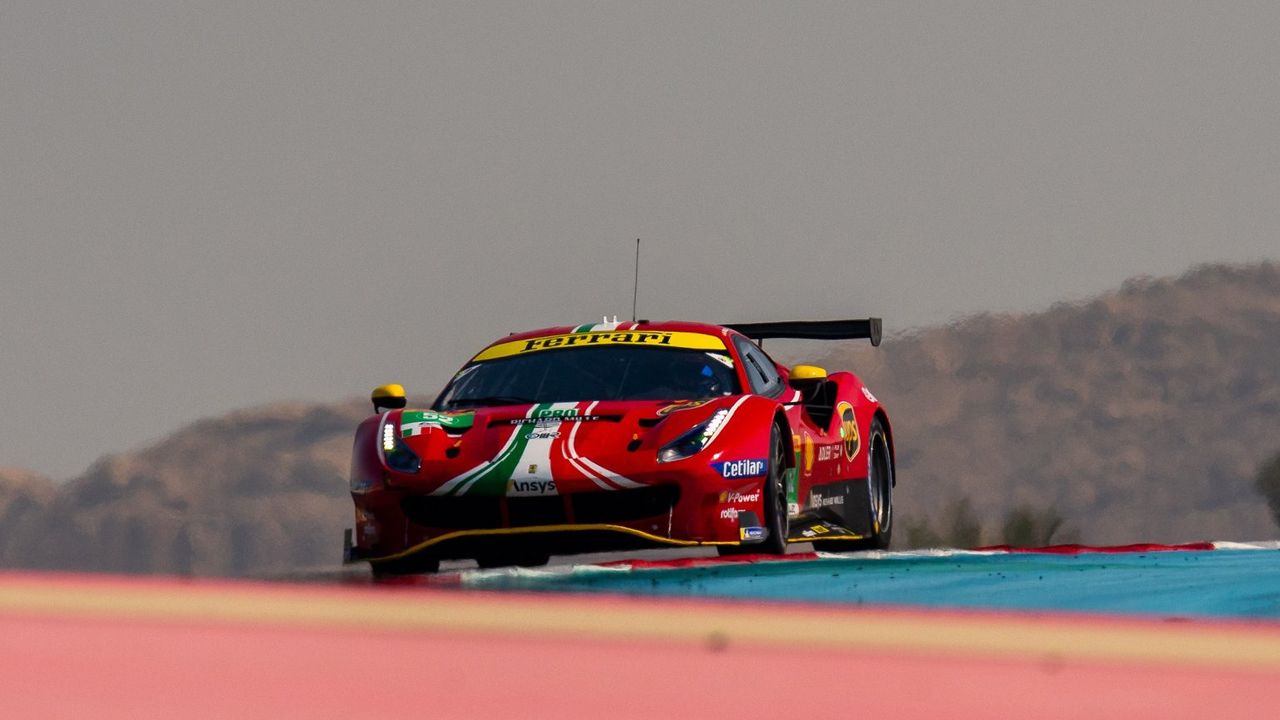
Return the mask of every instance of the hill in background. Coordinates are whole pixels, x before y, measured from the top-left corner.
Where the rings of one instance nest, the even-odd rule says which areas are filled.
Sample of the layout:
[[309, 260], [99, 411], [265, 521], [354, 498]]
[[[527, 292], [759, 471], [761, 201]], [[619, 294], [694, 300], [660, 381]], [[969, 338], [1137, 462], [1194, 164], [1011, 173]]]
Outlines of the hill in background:
[[[855, 343], [839, 346], [822, 361], [829, 369], [854, 368], [891, 411], [899, 461], [898, 547], [925, 524], [946, 525], [965, 501], [985, 533], [965, 536], [994, 543], [1006, 514], [1017, 508], [1056, 512], [1081, 541], [1099, 544], [1206, 539], [1258, 539], [1276, 534], [1265, 503], [1252, 488], [1257, 468], [1280, 444], [1280, 267], [1268, 264], [1246, 267], [1202, 267], [1176, 279], [1132, 280], [1118, 291], [1081, 304], [1060, 305], [1038, 314], [977, 316], [947, 326], [891, 337], [878, 349]], [[342, 530], [352, 523], [345, 482], [353, 427], [367, 412], [364, 401], [327, 405], [275, 405], [194, 423], [148, 448], [103, 458], [80, 477], [60, 485], [26, 471], [0, 469], [0, 562], [9, 567], [215, 575], [268, 574], [337, 563]]]
[[901, 529], [928, 516], [938, 525], [947, 504], [966, 497], [986, 529], [994, 530], [1013, 507], [1053, 508], [1085, 543], [1269, 538], [1276, 532], [1264, 502], [1252, 487], [1259, 464], [1280, 449], [1280, 266], [1265, 264], [1246, 267], [1205, 266], [1174, 279], [1135, 279], [1117, 291], [1081, 304], [1063, 304], [1033, 315], [986, 315], [886, 340], [881, 348], [843, 346], [824, 359], [828, 367], [853, 367], [890, 410], [898, 453], [900, 482], [896, 499]]
[[346, 478], [354, 426], [367, 414], [365, 402], [328, 405], [283, 404], [242, 411], [189, 425], [151, 447], [102, 459], [81, 476], [60, 486], [19, 471], [0, 471], [0, 561], [10, 567], [119, 572], [244, 576], [335, 564], [340, 558], [342, 531], [353, 523]]

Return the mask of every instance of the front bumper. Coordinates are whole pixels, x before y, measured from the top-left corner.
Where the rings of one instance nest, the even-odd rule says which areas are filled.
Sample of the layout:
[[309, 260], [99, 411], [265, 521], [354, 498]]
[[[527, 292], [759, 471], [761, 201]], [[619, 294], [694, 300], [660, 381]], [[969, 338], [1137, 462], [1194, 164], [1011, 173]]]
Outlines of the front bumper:
[[683, 547], [703, 545], [738, 545], [738, 541], [697, 541], [663, 537], [625, 526], [608, 524], [586, 524], [582, 525], [557, 525], [453, 531], [424, 541], [400, 552], [383, 556], [363, 556], [358, 547], [349, 547], [346, 562], [370, 561], [375, 564], [400, 560], [409, 557], [445, 559], [472, 558], [499, 553], [518, 547], [523, 551], [553, 555], [577, 554], [587, 552], [612, 552], [667, 547]]
[[528, 497], [492, 496], [439, 496], [387, 488], [357, 496], [354, 541], [348, 545], [347, 560], [381, 562], [416, 556], [426, 559], [467, 559], [514, 549], [560, 554], [706, 545], [743, 545], [743, 527], [758, 527], [763, 516], [762, 477], [728, 484], [717, 475], [679, 483], [656, 483], [637, 488]]

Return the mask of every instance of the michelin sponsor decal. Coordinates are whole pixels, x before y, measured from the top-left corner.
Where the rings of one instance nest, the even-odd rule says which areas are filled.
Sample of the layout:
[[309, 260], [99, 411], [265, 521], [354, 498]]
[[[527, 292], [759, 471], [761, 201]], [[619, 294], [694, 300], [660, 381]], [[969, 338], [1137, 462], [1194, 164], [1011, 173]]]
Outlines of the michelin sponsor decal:
[[762, 541], [766, 539], [767, 535], [766, 529], [761, 527], [744, 527], [740, 529], [740, 541]]
[[761, 476], [765, 474], [767, 465], [765, 459], [741, 459], [743, 460], [723, 461], [714, 463], [710, 466], [726, 479], [732, 479]]

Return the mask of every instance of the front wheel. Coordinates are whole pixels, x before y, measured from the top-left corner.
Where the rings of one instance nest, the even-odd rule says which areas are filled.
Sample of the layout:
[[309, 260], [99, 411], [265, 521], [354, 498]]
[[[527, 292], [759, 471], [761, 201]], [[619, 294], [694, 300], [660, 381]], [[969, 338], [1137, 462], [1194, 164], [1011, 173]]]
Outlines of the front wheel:
[[783, 442], [783, 432], [776, 423], [772, 426], [770, 438], [770, 454], [766, 478], [763, 483], [764, 525], [767, 531], [767, 536], [763, 542], [756, 544], [745, 544], [717, 547], [720, 556], [744, 554], [774, 554], [781, 555], [786, 553], [789, 528], [786, 489], [786, 446]]

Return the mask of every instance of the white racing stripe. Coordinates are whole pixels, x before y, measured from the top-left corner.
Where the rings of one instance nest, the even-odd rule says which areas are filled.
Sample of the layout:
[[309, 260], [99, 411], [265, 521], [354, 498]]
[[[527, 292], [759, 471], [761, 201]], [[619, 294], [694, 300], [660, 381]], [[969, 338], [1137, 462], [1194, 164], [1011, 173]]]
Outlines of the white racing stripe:
[[[562, 447], [562, 455], [571, 465], [583, 475], [589, 478], [598, 486], [606, 490], [613, 490], [617, 489], [589, 471], [579, 463], [575, 445], [577, 431], [584, 423], [575, 423], [570, 432], [567, 442]], [[594, 409], [598, 405], [598, 401], [589, 404], [584, 411], [584, 415], [590, 415]]]
[[[508, 483], [506, 494], [511, 497], [557, 495], [558, 491], [553, 478], [551, 464], [551, 449], [555, 441], [564, 428], [565, 423], [555, 421], [554, 417], [549, 417], [545, 422], [535, 425]], [[547, 412], [574, 410], [577, 406], [576, 402], [553, 403]], [[576, 426], [582, 423], [571, 423]]]
[[[573, 467], [604, 489], [611, 490], [622, 488], [637, 488], [645, 486], [604, 468], [589, 459], [578, 454], [576, 447], [576, 435], [578, 427], [583, 423], [575, 423], [575, 427], [570, 432], [569, 440], [566, 444], [567, 453], [565, 457]], [[595, 400], [584, 411], [584, 415], [590, 415], [599, 403]], [[612, 486], [605, 483], [611, 483], [617, 487]]]

